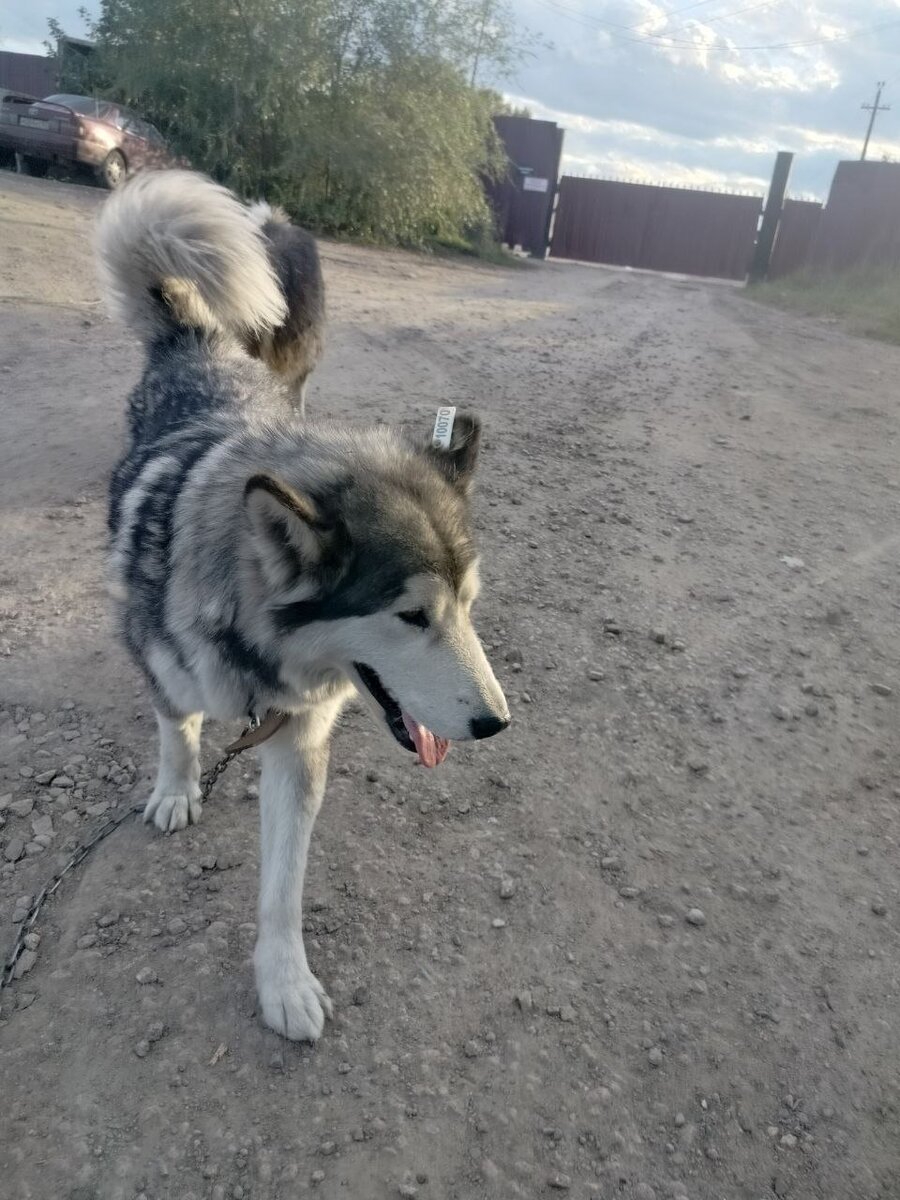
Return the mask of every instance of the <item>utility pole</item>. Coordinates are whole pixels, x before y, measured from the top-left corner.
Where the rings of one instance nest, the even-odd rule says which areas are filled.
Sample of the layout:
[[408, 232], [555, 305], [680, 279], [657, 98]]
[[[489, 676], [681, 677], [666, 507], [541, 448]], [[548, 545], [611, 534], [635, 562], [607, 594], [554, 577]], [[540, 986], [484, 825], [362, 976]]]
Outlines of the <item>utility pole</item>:
[[880, 101], [883, 89], [886, 85], [884, 81], [878, 82], [874, 104], [862, 104], [862, 109], [871, 113], [863, 145], [860, 161], [865, 161], [874, 124], [878, 112], [883, 111], [890, 111], [890, 105], [881, 105]]

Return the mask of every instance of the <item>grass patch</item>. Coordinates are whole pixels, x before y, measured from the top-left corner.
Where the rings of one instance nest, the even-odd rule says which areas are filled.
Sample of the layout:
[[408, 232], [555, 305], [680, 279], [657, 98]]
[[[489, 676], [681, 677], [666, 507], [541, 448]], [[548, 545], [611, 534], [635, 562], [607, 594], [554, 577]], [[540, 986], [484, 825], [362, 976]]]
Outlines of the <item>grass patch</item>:
[[834, 318], [841, 321], [850, 331], [874, 339], [900, 345], [900, 268], [886, 268], [850, 271], [838, 274], [816, 275], [801, 272], [782, 280], [754, 285], [747, 292], [754, 299], [788, 310], [814, 316]]
[[531, 261], [509, 251], [499, 243], [489, 238], [476, 236], [471, 238], [458, 238], [448, 237], [432, 239], [428, 244], [428, 249], [437, 256], [463, 256], [475, 258], [483, 262], [508, 267], [522, 267]]

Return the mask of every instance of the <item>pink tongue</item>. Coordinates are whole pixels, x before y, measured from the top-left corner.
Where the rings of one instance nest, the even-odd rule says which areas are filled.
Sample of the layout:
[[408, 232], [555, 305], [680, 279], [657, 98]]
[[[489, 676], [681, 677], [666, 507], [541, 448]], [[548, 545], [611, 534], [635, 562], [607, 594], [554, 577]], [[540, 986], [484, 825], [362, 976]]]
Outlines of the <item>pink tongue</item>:
[[450, 741], [435, 735], [425, 727], [417, 722], [403, 710], [402, 717], [407, 730], [415, 745], [420, 762], [426, 767], [431, 768], [440, 764], [447, 756], [450, 746]]

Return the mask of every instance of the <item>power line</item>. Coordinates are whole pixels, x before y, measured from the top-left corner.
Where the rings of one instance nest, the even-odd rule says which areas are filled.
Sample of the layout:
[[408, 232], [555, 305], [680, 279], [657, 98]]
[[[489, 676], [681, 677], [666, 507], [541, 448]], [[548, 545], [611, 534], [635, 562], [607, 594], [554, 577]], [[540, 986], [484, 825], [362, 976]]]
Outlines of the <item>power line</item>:
[[[899, 19], [840, 35], [773, 44], [710, 46], [702, 46], [706, 51], [761, 51], [791, 49], [819, 45], [836, 44], [877, 33], [885, 29], [900, 26]], [[695, 41], [675, 38], [669, 35], [648, 33], [638, 37], [626, 37], [610, 31], [609, 36], [617, 41], [660, 46], [664, 48], [673, 46], [696, 49], [702, 45]], [[621, 28], [596, 18], [590, 18], [552, 0], [537, 0], [540, 4], [584, 27], [602, 29], [607, 33], [609, 28]]]

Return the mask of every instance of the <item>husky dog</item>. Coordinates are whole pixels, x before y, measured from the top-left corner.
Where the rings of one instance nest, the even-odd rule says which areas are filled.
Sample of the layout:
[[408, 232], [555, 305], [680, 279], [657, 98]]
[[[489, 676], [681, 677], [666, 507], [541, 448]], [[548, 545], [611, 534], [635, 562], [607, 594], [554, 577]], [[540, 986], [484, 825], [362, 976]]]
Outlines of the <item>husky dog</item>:
[[303, 414], [309, 377], [321, 356], [323, 348], [325, 311], [324, 284], [315, 240], [308, 232], [292, 225], [284, 211], [261, 202], [251, 206], [250, 212], [261, 228], [266, 240], [268, 256], [277, 276], [287, 307], [286, 317], [278, 327], [254, 330], [245, 334], [245, 345], [251, 356], [259, 358], [296, 394], [298, 411]]
[[174, 171], [139, 174], [106, 202], [96, 231], [100, 271], [111, 306], [144, 338], [147, 363], [129, 402], [129, 446], [112, 479], [109, 510], [111, 579], [125, 642], [151, 687], [160, 732], [160, 763], [144, 818], [169, 834], [201, 819], [199, 737], [204, 713], [221, 720], [277, 712], [287, 719], [261, 747], [261, 877], [255, 971], [262, 1016], [269, 1026], [293, 1040], [317, 1039], [332, 1005], [307, 963], [302, 936], [302, 890], [309, 839], [325, 788], [330, 733], [342, 708], [358, 689], [398, 743], [429, 767], [443, 761], [451, 739], [489, 738], [509, 725], [508, 707], [470, 620], [478, 589], [477, 559], [470, 528], [469, 498], [479, 441], [479, 423], [473, 417], [458, 417], [447, 448], [411, 444], [384, 428], [365, 430], [300, 422], [281, 383], [247, 350], [252, 338], [266, 339], [288, 319], [288, 305], [260, 223], [232, 194], [199, 175]]

